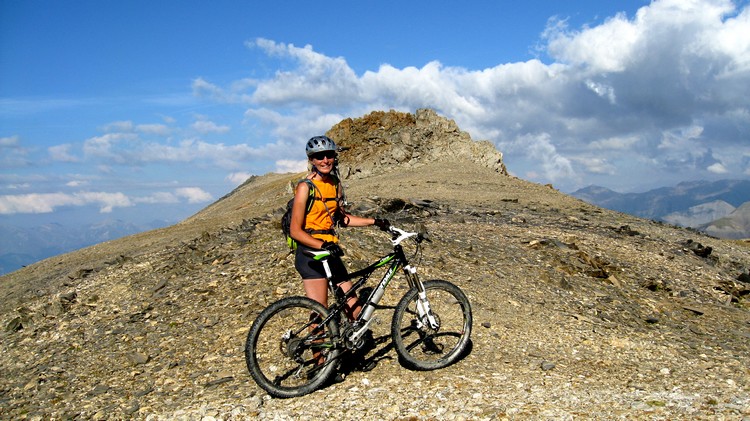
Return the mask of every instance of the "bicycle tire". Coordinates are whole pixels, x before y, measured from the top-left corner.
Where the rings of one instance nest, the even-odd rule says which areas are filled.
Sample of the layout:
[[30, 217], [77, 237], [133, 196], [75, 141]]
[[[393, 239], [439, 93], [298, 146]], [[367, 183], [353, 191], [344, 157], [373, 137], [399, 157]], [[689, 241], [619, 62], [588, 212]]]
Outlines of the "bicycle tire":
[[[338, 337], [338, 327], [333, 319], [324, 326], [322, 331], [313, 331], [310, 320], [316, 316], [321, 320], [328, 316], [328, 311], [323, 305], [306, 297], [296, 296], [282, 299], [265, 308], [255, 320], [248, 334], [245, 345], [245, 358], [248, 369], [252, 377], [259, 386], [271, 395], [280, 398], [298, 397], [315, 391], [327, 381], [336, 368], [338, 355], [341, 351], [334, 344], [334, 339]], [[316, 360], [320, 362], [319, 358], [325, 359], [317, 366]], [[321, 357], [315, 357], [315, 352], [319, 353]]]
[[418, 294], [416, 289], [409, 290], [398, 303], [394, 312], [391, 330], [394, 345], [403, 365], [410, 369], [421, 370], [432, 370], [446, 367], [461, 358], [469, 345], [472, 323], [472, 315], [470, 303], [461, 289], [449, 282], [441, 280], [433, 280], [423, 283], [432, 313], [439, 319], [440, 325], [436, 330], [431, 330], [421, 323], [416, 309]]

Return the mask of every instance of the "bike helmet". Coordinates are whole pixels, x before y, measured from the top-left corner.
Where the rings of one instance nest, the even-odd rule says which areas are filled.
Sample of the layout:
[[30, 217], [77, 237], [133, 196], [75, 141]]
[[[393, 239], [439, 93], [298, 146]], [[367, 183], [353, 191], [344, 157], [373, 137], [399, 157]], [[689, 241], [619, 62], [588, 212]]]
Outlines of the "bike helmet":
[[337, 152], [337, 146], [333, 140], [326, 136], [315, 136], [308, 141], [306, 145], [306, 153], [308, 157], [316, 153], [326, 151], [332, 151]]

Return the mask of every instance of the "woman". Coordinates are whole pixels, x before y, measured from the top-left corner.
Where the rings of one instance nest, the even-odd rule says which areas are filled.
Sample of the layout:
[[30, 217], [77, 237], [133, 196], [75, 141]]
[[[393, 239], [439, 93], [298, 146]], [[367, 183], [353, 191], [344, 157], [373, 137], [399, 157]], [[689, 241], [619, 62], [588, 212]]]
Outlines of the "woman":
[[[360, 227], [374, 225], [386, 230], [389, 224], [387, 220], [361, 217], [346, 213], [342, 206], [341, 187], [337, 167], [337, 148], [333, 140], [325, 136], [316, 136], [307, 141], [306, 152], [313, 171], [305, 178], [312, 182], [315, 198], [310, 209], [306, 213], [306, 208], [310, 190], [309, 183], [302, 181], [296, 187], [291, 219], [290, 235], [298, 244], [295, 259], [295, 266], [302, 277], [306, 296], [327, 307], [328, 293], [328, 284], [322, 264], [304, 252], [305, 249], [325, 249], [333, 252], [329, 261], [331, 269], [334, 274], [346, 275], [347, 271], [339, 256], [344, 254], [340, 250], [335, 230], [336, 225]], [[361, 305], [355, 296], [347, 301], [345, 312], [352, 321], [357, 317], [361, 309]], [[347, 281], [340, 284], [344, 293], [351, 288], [352, 283]]]

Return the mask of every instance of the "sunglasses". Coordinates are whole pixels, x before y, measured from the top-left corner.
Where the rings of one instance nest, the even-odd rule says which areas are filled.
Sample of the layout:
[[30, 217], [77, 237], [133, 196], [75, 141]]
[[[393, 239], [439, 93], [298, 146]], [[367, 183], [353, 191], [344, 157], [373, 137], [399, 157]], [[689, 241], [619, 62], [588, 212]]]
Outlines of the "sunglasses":
[[337, 154], [333, 151], [323, 151], [325, 152], [320, 152], [312, 154], [310, 158], [317, 160], [322, 160], [325, 158], [331, 159], [335, 159]]

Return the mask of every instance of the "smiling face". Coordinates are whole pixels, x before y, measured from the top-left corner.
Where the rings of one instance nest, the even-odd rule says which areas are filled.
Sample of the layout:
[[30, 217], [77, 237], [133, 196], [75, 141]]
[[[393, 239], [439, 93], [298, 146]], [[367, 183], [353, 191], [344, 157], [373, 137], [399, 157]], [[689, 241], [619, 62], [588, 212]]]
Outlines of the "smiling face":
[[332, 151], [325, 151], [316, 153], [310, 156], [310, 160], [315, 167], [320, 173], [325, 175], [330, 174], [333, 169], [335, 162], [336, 157], [336, 153]]

